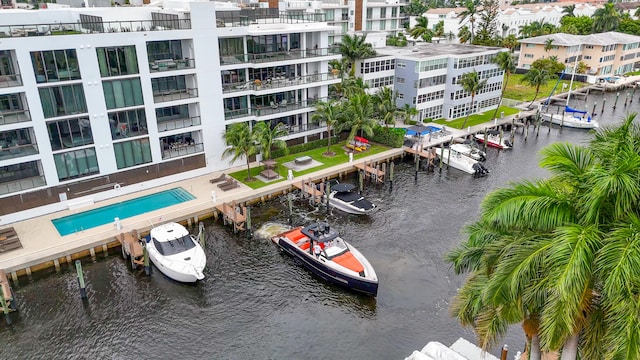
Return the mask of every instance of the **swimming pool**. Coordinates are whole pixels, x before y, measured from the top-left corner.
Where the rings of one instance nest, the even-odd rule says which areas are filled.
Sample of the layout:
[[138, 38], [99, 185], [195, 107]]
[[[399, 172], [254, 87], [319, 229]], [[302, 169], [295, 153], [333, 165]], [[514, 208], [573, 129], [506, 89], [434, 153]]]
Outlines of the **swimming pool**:
[[62, 236], [114, 222], [114, 218], [124, 219], [184, 202], [195, 199], [194, 195], [179, 187], [157, 193], [102, 207], [52, 220], [52, 222], [60, 234]]

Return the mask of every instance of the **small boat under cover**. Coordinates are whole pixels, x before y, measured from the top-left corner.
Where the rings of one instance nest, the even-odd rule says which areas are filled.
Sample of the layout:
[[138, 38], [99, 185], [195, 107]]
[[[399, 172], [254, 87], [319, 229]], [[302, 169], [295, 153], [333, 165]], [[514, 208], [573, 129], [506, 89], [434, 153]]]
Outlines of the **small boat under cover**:
[[330, 188], [329, 201], [330, 206], [334, 207], [351, 214], [368, 214], [372, 212], [376, 209], [376, 205], [364, 198], [361, 194], [356, 191], [356, 186], [352, 184], [338, 183], [334, 185], [332, 184]]
[[[305, 227], [297, 227], [272, 237], [271, 240], [285, 252], [300, 260], [304, 266], [316, 275], [330, 282], [372, 296], [376, 296], [378, 289], [378, 280], [374, 269], [367, 259], [354, 247], [341, 238], [338, 232], [325, 223], [315, 223]], [[322, 251], [316, 255], [313, 248], [316, 243]]]
[[206, 256], [202, 248], [196, 239], [189, 233], [185, 227], [180, 224], [171, 222], [152, 228], [149, 234], [145, 240], [150, 260], [166, 276], [176, 281], [193, 283], [204, 278], [203, 271], [206, 265]]

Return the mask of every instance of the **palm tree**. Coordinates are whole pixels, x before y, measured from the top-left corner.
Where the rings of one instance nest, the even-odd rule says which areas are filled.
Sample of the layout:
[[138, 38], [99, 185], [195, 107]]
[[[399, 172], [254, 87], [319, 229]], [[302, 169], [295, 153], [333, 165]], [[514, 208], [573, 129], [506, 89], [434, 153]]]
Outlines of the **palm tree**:
[[548, 82], [556, 76], [551, 74], [550, 74], [548, 70], [544, 69], [531, 68], [523, 77], [522, 81], [527, 83], [528, 85], [537, 88], [533, 99], [529, 106], [531, 106], [536, 99], [539, 92], [541, 86], [545, 86]]
[[348, 73], [349, 64], [349, 60], [345, 58], [341, 58], [338, 60], [333, 60], [329, 61], [329, 66], [331, 67], [332, 71], [334, 70], [339, 73], [337, 74], [340, 76], [341, 80], [344, 80], [344, 76]]
[[473, 72], [464, 73], [461, 77], [459, 82], [463, 89], [471, 95], [471, 101], [467, 113], [465, 120], [461, 128], [463, 129], [465, 128], [471, 112], [473, 108], [476, 94], [486, 86], [487, 79], [480, 80], [478, 72], [474, 70]]
[[428, 18], [421, 16], [416, 18], [416, 25], [412, 28], [411, 28], [409, 32], [411, 36], [415, 39], [422, 38], [424, 41], [431, 42], [433, 36], [433, 32], [428, 26]]
[[441, 38], [445, 37], [444, 24], [444, 20], [440, 20], [435, 26], [433, 32], [434, 36]]
[[341, 103], [334, 100], [331, 100], [327, 102], [320, 101], [315, 104], [315, 111], [310, 119], [314, 122], [323, 123], [327, 126], [328, 141], [327, 150], [323, 155], [330, 156], [336, 155], [331, 150], [332, 129], [337, 125], [343, 116]]
[[478, 13], [478, 8], [479, 0], [467, 0], [464, 4], [465, 10], [458, 14], [457, 17], [460, 18], [459, 25], [467, 21], [471, 24], [470, 31], [470, 42], [473, 43], [474, 34], [475, 34], [474, 24], [476, 20], [475, 18]]
[[284, 127], [283, 123], [278, 123], [272, 129], [268, 121], [263, 121], [256, 124], [253, 130], [256, 134], [256, 138], [261, 147], [264, 159], [271, 159], [271, 149], [286, 149], [286, 142], [278, 138], [288, 135], [288, 131]]
[[400, 110], [400, 114], [404, 117], [404, 121], [407, 125], [413, 118], [419, 114], [418, 110], [407, 103], [406, 102]]
[[351, 65], [351, 75], [353, 76], [355, 72], [355, 65], [356, 61], [370, 56], [374, 56], [376, 53], [371, 44], [366, 42], [366, 34], [362, 36], [345, 34], [342, 38], [342, 41], [338, 45], [339, 50], [343, 57], [347, 58]]
[[383, 87], [374, 95], [373, 100], [375, 109], [380, 117], [380, 118], [387, 128], [388, 128], [390, 124], [395, 124], [396, 116], [398, 114], [397, 103], [398, 93], [394, 91], [387, 87]]
[[512, 34], [511, 34], [502, 39], [502, 46], [509, 49], [512, 54], [518, 45], [519, 44], [518, 40], [516, 36]]
[[573, 4], [565, 6], [564, 5], [562, 12], [564, 14], [563, 17], [575, 17], [574, 11], [575, 11], [576, 6]]
[[364, 93], [367, 88], [368, 90], [369, 86], [361, 77], [354, 78], [356, 77], [349, 77], [343, 81], [342, 86], [343, 95], [347, 98], [359, 93]]
[[359, 92], [349, 97], [347, 104], [346, 102], [345, 114], [341, 121], [337, 127], [340, 131], [347, 129], [351, 129], [346, 142], [349, 143], [353, 140], [358, 130], [369, 136], [373, 136], [373, 129], [375, 122], [373, 119], [374, 110], [372, 98], [371, 96], [363, 92]]
[[504, 97], [504, 95], [508, 82], [511, 73], [515, 71], [516, 66], [513, 56], [510, 52], [504, 52], [498, 53], [494, 60], [494, 61], [503, 72], [504, 70], [504, 80], [500, 98], [499, 104], [494, 113], [492, 118], [496, 118], [499, 107]]
[[472, 38], [472, 34], [468, 27], [466, 26], [462, 26], [459, 31], [458, 34], [459, 42], [462, 44], [469, 42], [470, 43]]
[[636, 8], [635, 13], [634, 11], [634, 15], [636, 18], [640, 18], [640, 7]]
[[633, 123], [637, 114], [630, 114], [618, 127], [599, 129], [591, 143], [583, 146], [556, 143], [543, 150], [540, 165], [551, 172], [551, 178], [535, 181], [522, 181], [491, 193], [482, 202], [480, 220], [466, 228], [469, 239], [447, 256], [457, 273], [469, 272], [471, 276], [457, 295], [452, 307], [453, 314], [464, 324], [473, 324], [484, 347], [501, 335], [508, 324], [531, 319], [543, 350], [562, 350], [562, 359], [576, 359], [578, 352], [584, 359], [637, 359], [640, 334], [640, 320], [638, 316], [637, 295], [640, 291], [640, 268], [637, 264], [640, 253], [640, 126]]
[[594, 13], [593, 18], [593, 31], [598, 33], [616, 30], [615, 29], [619, 26], [621, 19], [619, 12], [615, 9], [615, 5], [610, 2], [605, 4], [602, 8], [597, 9]]
[[250, 157], [257, 154], [260, 148], [256, 138], [256, 133], [252, 130], [247, 122], [231, 124], [223, 134], [223, 138], [227, 147], [222, 154], [222, 158], [231, 157], [232, 163], [245, 156], [248, 174], [245, 181], [252, 181], [253, 179], [250, 172]]
[[547, 53], [552, 49], [553, 49], [554, 44], [553, 46], [554, 39], [550, 38], [549, 38], [545, 40], [544, 47], [545, 52]]

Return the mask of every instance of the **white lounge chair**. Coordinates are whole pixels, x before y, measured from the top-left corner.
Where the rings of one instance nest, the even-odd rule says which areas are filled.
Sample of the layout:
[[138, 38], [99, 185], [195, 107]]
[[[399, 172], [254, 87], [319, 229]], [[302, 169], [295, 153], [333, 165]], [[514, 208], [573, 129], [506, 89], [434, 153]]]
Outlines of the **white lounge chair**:
[[286, 107], [287, 105], [287, 101], [288, 100], [284, 99], [280, 102], [280, 107]]

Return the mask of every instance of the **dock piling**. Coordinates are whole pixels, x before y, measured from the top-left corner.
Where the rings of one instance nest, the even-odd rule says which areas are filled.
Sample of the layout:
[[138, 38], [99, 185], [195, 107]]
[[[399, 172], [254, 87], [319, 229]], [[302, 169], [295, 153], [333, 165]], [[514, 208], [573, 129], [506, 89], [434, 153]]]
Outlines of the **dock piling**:
[[326, 197], [326, 208], [327, 212], [330, 212], [330, 205], [329, 200], [330, 188], [331, 186], [329, 181], [327, 181], [326, 184], [326, 193], [325, 191]]
[[288, 220], [289, 224], [292, 224], [293, 216], [293, 206], [292, 202], [293, 198], [293, 193], [289, 193], [287, 196], [289, 211], [289, 215]]
[[245, 210], [246, 210], [246, 229], [247, 239], [251, 239], [252, 237], [251, 217], [250, 212], [251, 214], [250, 207], [249, 205]]
[[201, 247], [204, 249], [206, 245], [206, 236], [204, 230], [205, 230], [205, 226], [203, 222], [199, 222], [199, 229], [198, 236]]
[[151, 275], [151, 269], [150, 265], [148, 252], [146, 244], [142, 247], [143, 249], [143, 262], [145, 274], [148, 276]]
[[362, 192], [364, 188], [364, 176], [363, 171], [358, 171], [359, 181], [359, 191]]
[[75, 266], [76, 268], [78, 281], [80, 289], [80, 294], [82, 299], [87, 299], [87, 296], [85, 283], [84, 278], [81, 261], [80, 260], [76, 260], [75, 262]]
[[606, 101], [606, 98], [603, 98], [603, 101], [601, 110], [601, 114], [604, 114], [604, 110]]
[[394, 162], [391, 162], [390, 165], [390, 178], [389, 176], [390, 184], [390, 193], [393, 189], [393, 185], [394, 171]]

